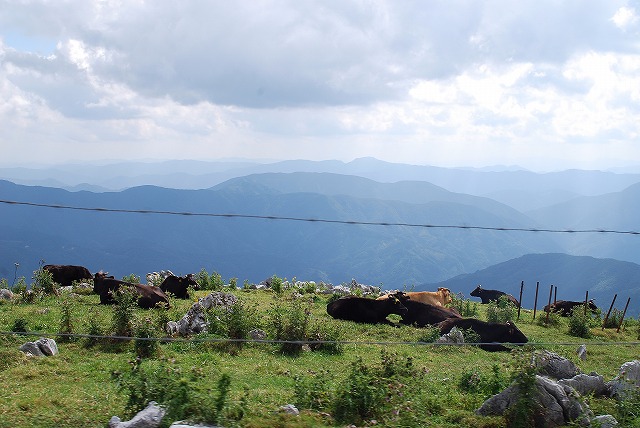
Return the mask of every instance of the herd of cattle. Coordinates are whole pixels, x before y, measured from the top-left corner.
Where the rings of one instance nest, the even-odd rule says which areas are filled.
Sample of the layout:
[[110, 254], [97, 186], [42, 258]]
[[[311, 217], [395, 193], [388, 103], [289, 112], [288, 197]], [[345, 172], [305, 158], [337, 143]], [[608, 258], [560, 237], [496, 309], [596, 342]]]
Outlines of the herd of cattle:
[[[512, 322], [502, 323], [491, 323], [472, 318], [463, 318], [457, 310], [446, 306], [453, 301], [449, 288], [440, 288], [436, 292], [393, 292], [374, 299], [363, 297], [350, 296], [338, 298], [327, 305], [327, 313], [335, 319], [374, 324], [379, 323], [395, 324], [388, 319], [388, 315], [395, 314], [401, 317], [400, 323], [418, 327], [435, 326], [440, 330], [440, 334], [447, 334], [455, 327], [461, 330], [473, 330], [480, 338], [481, 348], [490, 351], [500, 351], [509, 350], [501, 343], [522, 344], [527, 343], [528, 339]], [[93, 274], [86, 267], [70, 265], [45, 265], [42, 269], [51, 273], [53, 281], [63, 286], [71, 286], [73, 282], [88, 279], [93, 279], [93, 291], [100, 296], [100, 304], [115, 304], [114, 293], [122, 287], [131, 287], [138, 296], [137, 304], [143, 308], [153, 308], [160, 304], [169, 305], [168, 292], [177, 298], [188, 299], [188, 288], [199, 289], [199, 285], [191, 273], [182, 277], [171, 274], [166, 277], [159, 286], [144, 284], [133, 284], [116, 279], [101, 271]], [[509, 294], [496, 290], [487, 290], [479, 286], [469, 294], [480, 298], [483, 304], [498, 300], [503, 296], [517, 307], [521, 307], [519, 301]], [[556, 312], [563, 316], [569, 316], [574, 307], [586, 303], [561, 300], [544, 307], [544, 312]], [[589, 301], [588, 306], [591, 311], [598, 311], [593, 301]]]
[[63, 286], [71, 286], [74, 281], [93, 279], [93, 291], [100, 296], [100, 304], [115, 304], [114, 293], [122, 287], [132, 287], [138, 297], [137, 303], [142, 308], [153, 308], [160, 304], [164, 304], [169, 307], [167, 292], [180, 299], [189, 299], [188, 288], [191, 287], [196, 290], [200, 287], [192, 274], [181, 277], [169, 274], [158, 287], [146, 284], [133, 284], [116, 279], [101, 271], [93, 275], [86, 267], [71, 265], [44, 265], [42, 269], [50, 273], [53, 281]]

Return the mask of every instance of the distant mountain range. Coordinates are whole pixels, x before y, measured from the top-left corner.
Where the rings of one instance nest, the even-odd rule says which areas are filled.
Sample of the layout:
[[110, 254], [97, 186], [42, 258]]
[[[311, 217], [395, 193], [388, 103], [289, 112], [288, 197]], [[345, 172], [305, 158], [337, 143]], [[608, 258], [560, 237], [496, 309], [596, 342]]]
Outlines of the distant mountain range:
[[[352, 281], [395, 288], [437, 284], [464, 278], [452, 289], [465, 292], [479, 283], [491, 288], [499, 273], [485, 283], [467, 276], [523, 257], [535, 271], [527, 278], [507, 277], [511, 288], [522, 280], [555, 283], [569, 295], [582, 294], [587, 288], [598, 294], [600, 271], [619, 291], [632, 293], [632, 269], [614, 263], [640, 263], [640, 235], [627, 233], [639, 229], [634, 221], [640, 217], [640, 175], [585, 171], [569, 171], [541, 174], [506, 167], [498, 171], [454, 169], [391, 164], [365, 157], [349, 163], [296, 161], [274, 163], [177, 161], [160, 164], [131, 163], [81, 166], [70, 169], [0, 169], [0, 176], [13, 175], [15, 181], [42, 180], [47, 183], [58, 180], [75, 191], [51, 186], [33, 186], [0, 180], [1, 200], [117, 210], [165, 211], [165, 215], [61, 209], [0, 203], [0, 277], [30, 276], [40, 261], [86, 265], [93, 272], [103, 269], [117, 276], [170, 269], [176, 273], [196, 272], [202, 268], [244, 281], [258, 282], [272, 275], [336, 283]], [[147, 185], [106, 192], [113, 185], [147, 181], [173, 183], [166, 187]], [[599, 267], [590, 278], [581, 274], [589, 269], [570, 261], [572, 256], [586, 256], [586, 263]], [[567, 233], [562, 230], [606, 229], [616, 233]], [[553, 260], [575, 273], [573, 282], [570, 273], [552, 268]], [[214, 183], [206, 188], [179, 189], [189, 181], [194, 186]], [[553, 229], [554, 233], [530, 232], [526, 229]], [[621, 285], [627, 274], [630, 286]], [[542, 261], [525, 257], [543, 256]], [[516, 272], [527, 272], [522, 264]]]
[[142, 185], [150, 185], [178, 189], [206, 189], [234, 178], [264, 173], [321, 172], [357, 176], [383, 183], [406, 181], [419, 181], [428, 182], [453, 192], [492, 198], [521, 211], [537, 209], [581, 196], [591, 196], [620, 191], [629, 186], [640, 181], [640, 173], [618, 173], [598, 171], [570, 170], [546, 173], [537, 173], [514, 167], [496, 167], [489, 169], [449, 168], [391, 163], [371, 158], [359, 158], [347, 163], [334, 160], [321, 161], [293, 160], [275, 162], [244, 160], [222, 161], [205, 161], [181, 160], [158, 162], [107, 162], [100, 164], [73, 164], [47, 167], [17, 168], [0, 168], [0, 178], [20, 184], [62, 188], [72, 191], [86, 190], [99, 192], [121, 190]]

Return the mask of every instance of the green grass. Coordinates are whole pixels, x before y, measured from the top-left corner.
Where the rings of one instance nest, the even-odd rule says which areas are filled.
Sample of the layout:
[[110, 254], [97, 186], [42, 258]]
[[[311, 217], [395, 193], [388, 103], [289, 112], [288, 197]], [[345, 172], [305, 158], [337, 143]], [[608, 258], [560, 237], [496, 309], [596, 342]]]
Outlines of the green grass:
[[[473, 427], [505, 427], [504, 418], [475, 416], [474, 412], [487, 397], [486, 393], [462, 391], [458, 386], [460, 379], [472, 369], [487, 378], [496, 364], [508, 380], [513, 370], [513, 356], [508, 353], [488, 353], [474, 347], [446, 347], [416, 343], [424, 332], [409, 326], [366, 325], [332, 319], [326, 313], [327, 296], [315, 296], [312, 308], [312, 323], [339, 325], [343, 332], [343, 339], [356, 342], [407, 342], [407, 344], [345, 344], [341, 356], [317, 352], [304, 352], [295, 357], [281, 355], [276, 344], [252, 343], [232, 352], [219, 343], [172, 342], [160, 344], [156, 361], [162, 359], [213, 391], [223, 372], [231, 376], [230, 408], [243, 408], [243, 418], [229, 416], [224, 426], [271, 427], [338, 426], [328, 413], [301, 409], [301, 416], [281, 415], [277, 411], [280, 406], [294, 402], [295, 376], [311, 376], [323, 370], [329, 371], [331, 388], [337, 388], [348, 375], [352, 362], [360, 357], [365, 365], [379, 365], [382, 350], [410, 359], [422, 375], [408, 384], [411, 404], [397, 409], [378, 420], [376, 426]], [[128, 372], [135, 357], [133, 342], [116, 347], [106, 343], [87, 348], [83, 339], [67, 342], [57, 341], [60, 353], [56, 357], [27, 358], [17, 348], [27, 340], [36, 340], [38, 336], [2, 335], [0, 339], [0, 419], [0, 427], [104, 427], [113, 415], [124, 416], [127, 397], [118, 387], [113, 374]], [[561, 345], [543, 345], [547, 349], [573, 360], [585, 374], [594, 370], [610, 381], [623, 363], [638, 358], [637, 345], [606, 345], [619, 341], [632, 342], [637, 340], [637, 322], [632, 319], [620, 334], [611, 329], [591, 328], [592, 338], [585, 339], [569, 336], [567, 319], [562, 319], [557, 327], [542, 327], [533, 320], [532, 311], [523, 310], [517, 324], [533, 343], [568, 343]], [[89, 318], [97, 319], [107, 332], [112, 322], [112, 307], [99, 305], [98, 295], [63, 296], [46, 297], [31, 304], [17, 303], [0, 303], [0, 331], [10, 331], [17, 318], [26, 321], [28, 332], [40, 331], [53, 338], [60, 329], [64, 298], [70, 302], [71, 319], [75, 333], [89, 333]], [[234, 293], [248, 306], [257, 308], [261, 321], [266, 324], [268, 310], [284, 297], [271, 292], [238, 290]], [[590, 398], [589, 403], [596, 414], [617, 413], [612, 400]], [[168, 318], [178, 321], [193, 301], [172, 300]], [[581, 343], [587, 343], [588, 356], [586, 362], [577, 359], [576, 350]], [[135, 309], [135, 319], [156, 318], [154, 311]], [[486, 319], [486, 308], [481, 304], [479, 319]], [[209, 293], [197, 292], [196, 299]], [[536, 318], [545, 315], [538, 311]]]

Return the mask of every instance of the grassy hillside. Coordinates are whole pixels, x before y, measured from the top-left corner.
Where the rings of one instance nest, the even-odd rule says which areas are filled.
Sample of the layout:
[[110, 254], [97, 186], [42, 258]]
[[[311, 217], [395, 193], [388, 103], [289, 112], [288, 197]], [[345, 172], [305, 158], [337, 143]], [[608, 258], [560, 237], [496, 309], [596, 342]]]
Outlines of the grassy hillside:
[[[307, 336], [345, 340], [337, 349], [305, 351], [293, 356], [281, 354], [281, 344], [261, 343], [238, 344], [206, 341], [224, 339], [225, 334], [204, 334], [192, 337], [190, 341], [163, 342], [150, 358], [143, 358], [140, 368], [150, 371], [162, 369], [147, 382], [176, 375], [190, 390], [211, 391], [205, 396], [215, 397], [222, 374], [228, 374], [231, 380], [223, 426], [263, 427], [344, 426], [349, 424], [335, 419], [337, 413], [348, 405], [349, 396], [340, 396], [340, 392], [358, 383], [366, 373], [375, 373], [381, 368], [397, 372], [396, 381], [378, 387], [385, 388], [386, 400], [374, 417], [376, 426], [506, 427], [505, 419], [476, 416], [473, 411], [491, 394], [488, 385], [507, 385], [510, 376], [519, 371], [519, 355], [529, 355], [534, 348], [554, 351], [574, 361], [584, 373], [596, 371], [610, 381], [624, 362], [637, 358], [637, 346], [618, 344], [638, 340], [638, 324], [630, 319], [619, 334], [613, 329], [601, 330], [594, 320], [590, 340], [568, 335], [567, 319], [561, 319], [558, 326], [548, 327], [538, 325], [530, 310], [523, 309], [517, 325], [527, 335], [532, 346], [513, 353], [488, 353], [473, 346], [438, 346], [429, 342], [433, 337], [431, 330], [406, 326], [364, 325], [331, 319], [325, 312], [329, 296], [311, 293], [294, 298], [299, 291], [287, 290], [280, 294], [268, 291], [233, 290], [248, 312], [255, 311], [252, 325], [262, 327], [273, 339], [279, 319], [282, 327], [300, 306], [309, 312], [296, 313], [308, 321]], [[0, 427], [105, 426], [112, 414], [124, 417], [129, 394], [115, 382], [131, 373], [136, 354], [134, 342], [117, 343], [106, 339], [89, 347], [87, 337], [67, 342], [58, 337], [59, 355], [54, 357], [29, 358], [17, 350], [21, 343], [39, 338], [39, 333], [34, 336], [0, 335], [0, 381], [5, 387], [0, 390]], [[9, 331], [21, 326], [53, 338], [66, 318], [74, 333], [89, 333], [97, 328], [111, 335], [116, 312], [114, 307], [100, 306], [96, 295], [64, 294], [37, 299], [32, 303], [0, 303], [0, 331]], [[156, 326], [167, 319], [178, 320], [194, 302], [171, 300], [172, 308], [167, 311], [133, 310], [132, 318], [136, 326], [153, 326], [153, 335], [163, 335]], [[616, 414], [616, 407], [612, 400], [593, 398], [588, 401], [596, 414]], [[319, 407], [333, 398], [334, 407], [311, 411], [301, 404], [309, 395], [318, 398]], [[297, 404], [301, 411], [300, 417], [278, 413], [279, 407], [289, 403]], [[577, 358], [576, 350], [581, 343], [587, 343], [588, 357], [584, 362]], [[375, 424], [368, 419], [354, 422], [360, 427]], [[479, 306], [478, 317], [484, 319], [486, 308]], [[209, 291], [199, 291], [197, 297], [205, 296]], [[306, 324], [300, 317], [294, 325]]]

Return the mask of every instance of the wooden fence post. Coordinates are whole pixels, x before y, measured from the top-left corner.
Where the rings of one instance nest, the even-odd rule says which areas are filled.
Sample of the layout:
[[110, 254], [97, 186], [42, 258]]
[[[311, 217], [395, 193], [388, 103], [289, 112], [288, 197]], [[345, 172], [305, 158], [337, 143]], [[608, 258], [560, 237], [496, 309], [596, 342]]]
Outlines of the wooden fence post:
[[533, 315], [533, 319], [535, 320], [537, 304], [538, 292], [539, 286], [539, 282], [540, 281], [536, 282], [536, 287], [534, 304]]
[[587, 289], [584, 304], [584, 316], [586, 316], [587, 310], [588, 301], [588, 297], [589, 293]]
[[548, 302], [549, 309], [546, 314], [545, 324], [548, 324], [549, 315], [551, 311], [551, 301], [554, 287], [553, 284], [550, 287], [550, 292]]
[[557, 300], [557, 286], [555, 286], [554, 289], [554, 305], [556, 304]]
[[520, 318], [520, 314], [522, 303], [522, 298], [524, 283], [524, 281], [521, 281], [521, 285], [519, 297], [518, 303], [519, 301], [518, 309], [517, 320], [521, 319]]
[[617, 294], [615, 294], [610, 306], [610, 307], [606, 315], [602, 326], [602, 330], [604, 330], [609, 317], [615, 302], [617, 297]]
[[624, 319], [628, 306], [630, 302], [630, 297], [629, 297], [625, 306], [625, 308], [620, 321], [616, 332], [619, 333], [620, 329]]

